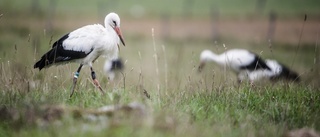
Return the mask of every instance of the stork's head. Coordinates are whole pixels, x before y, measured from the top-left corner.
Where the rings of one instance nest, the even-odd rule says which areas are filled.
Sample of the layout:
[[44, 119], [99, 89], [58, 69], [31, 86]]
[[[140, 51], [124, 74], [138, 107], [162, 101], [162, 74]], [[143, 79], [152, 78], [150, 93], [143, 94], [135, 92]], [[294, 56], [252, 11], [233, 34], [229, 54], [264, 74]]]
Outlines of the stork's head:
[[208, 62], [209, 61], [211, 56], [212, 56], [212, 52], [209, 50], [205, 50], [201, 52], [200, 57], [200, 64], [198, 68], [198, 71], [201, 72], [207, 61]]
[[105, 18], [105, 25], [110, 25], [115, 31], [119, 37], [123, 45], [125, 46], [125, 44], [120, 28], [120, 17], [118, 16], [119, 15], [113, 12], [109, 13]]

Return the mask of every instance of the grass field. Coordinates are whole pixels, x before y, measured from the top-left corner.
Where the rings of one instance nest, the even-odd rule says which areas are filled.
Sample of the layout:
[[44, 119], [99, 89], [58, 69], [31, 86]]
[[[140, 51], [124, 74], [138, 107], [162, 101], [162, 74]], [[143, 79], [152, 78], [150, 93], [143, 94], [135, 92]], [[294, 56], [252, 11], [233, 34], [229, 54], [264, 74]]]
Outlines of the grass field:
[[[300, 1], [296, 0], [286, 0], [279, 2], [275, 0], [266, 1], [265, 6], [261, 11], [256, 9], [256, 0], [235, 1], [195, 1], [191, 0], [179, 1], [104, 1], [100, 0], [90, 1], [41, 1], [33, 7], [32, 1], [12, 1], [0, 0], [0, 97], [0, 136], [108, 136], [237, 136], [282, 136], [293, 129], [308, 128], [320, 131], [320, 82], [319, 60], [320, 4], [317, 0]], [[101, 85], [108, 92], [103, 95], [93, 85], [88, 66], [82, 69], [75, 95], [69, 99], [73, 73], [79, 65], [74, 63], [50, 68], [40, 71], [33, 69], [33, 65], [50, 47], [52, 43], [65, 33], [87, 24], [101, 23], [106, 13], [116, 11], [121, 17], [121, 27], [127, 46], [121, 46], [120, 57], [125, 61], [125, 68], [113, 82], [107, 80], [102, 70], [104, 59], [100, 57], [94, 65]], [[277, 59], [299, 73], [302, 81], [297, 83], [282, 81], [275, 83], [268, 80], [257, 82], [253, 88], [247, 83], [237, 84], [235, 74], [225, 70], [212, 63], [207, 65], [203, 73], [197, 73], [200, 52], [205, 49], [210, 49], [219, 53], [232, 48], [245, 48], [256, 52], [263, 58]], [[273, 42], [266, 40], [268, 29], [269, 13], [272, 11], [277, 13], [276, 29]], [[101, 111], [104, 106], [109, 106], [108, 111]], [[308, 19], [304, 21], [304, 14], [308, 14]]]

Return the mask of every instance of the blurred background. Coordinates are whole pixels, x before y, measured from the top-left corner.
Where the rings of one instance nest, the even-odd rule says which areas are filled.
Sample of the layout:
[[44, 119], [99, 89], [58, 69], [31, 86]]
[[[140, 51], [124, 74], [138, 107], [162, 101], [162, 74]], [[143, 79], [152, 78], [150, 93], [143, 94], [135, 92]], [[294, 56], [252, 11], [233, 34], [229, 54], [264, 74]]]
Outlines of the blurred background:
[[[200, 75], [196, 70], [199, 60], [199, 55], [202, 50], [209, 49], [218, 53], [223, 53], [226, 49], [243, 48], [255, 52], [265, 59], [269, 58], [276, 59], [299, 73], [305, 83], [319, 85], [319, 63], [320, 1], [316, 0], [244, 0], [240, 1], [230, 0], [163, 0], [159, 1], [153, 0], [70, 0], [66, 1], [60, 0], [0, 0], [0, 60], [2, 67], [10, 60], [12, 67], [20, 73], [25, 73], [34, 80], [42, 80], [44, 75], [53, 75], [59, 78], [72, 77], [72, 73], [79, 65], [68, 65], [50, 68], [44, 71], [39, 72], [33, 69], [33, 64], [51, 47], [52, 43], [65, 34], [85, 25], [99, 23], [104, 25], [104, 17], [110, 12], [117, 12], [121, 19], [121, 29], [126, 42], [126, 47], [121, 46], [120, 56], [126, 63], [125, 73], [128, 83], [154, 87], [160, 84], [168, 88], [177, 88], [186, 86], [186, 83], [192, 84], [192, 80], [205, 77], [219, 83], [236, 82], [236, 77], [231, 73], [229, 78], [227, 72], [223, 72], [218, 66], [213, 64], [206, 67], [206, 71]], [[95, 63], [96, 69], [102, 74], [102, 67], [104, 60], [99, 63]], [[85, 75], [89, 78], [89, 68]], [[68, 71], [63, 71], [66, 67]]]

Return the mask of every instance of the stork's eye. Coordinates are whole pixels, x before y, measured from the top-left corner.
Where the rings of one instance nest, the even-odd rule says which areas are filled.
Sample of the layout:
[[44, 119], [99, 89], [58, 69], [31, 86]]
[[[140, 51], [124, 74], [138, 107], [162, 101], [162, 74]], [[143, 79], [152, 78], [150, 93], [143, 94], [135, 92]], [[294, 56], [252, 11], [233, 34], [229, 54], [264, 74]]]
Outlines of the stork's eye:
[[113, 20], [112, 22], [113, 22], [115, 26], [117, 26], [116, 21]]

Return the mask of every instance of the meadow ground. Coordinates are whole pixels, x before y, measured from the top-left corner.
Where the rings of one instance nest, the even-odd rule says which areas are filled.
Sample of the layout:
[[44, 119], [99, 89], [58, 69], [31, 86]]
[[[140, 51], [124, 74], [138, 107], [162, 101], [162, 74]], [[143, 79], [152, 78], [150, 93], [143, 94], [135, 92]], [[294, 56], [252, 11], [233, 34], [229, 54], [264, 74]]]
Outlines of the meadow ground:
[[[125, 68], [113, 82], [108, 81], [102, 69], [104, 62], [104, 58], [99, 58], [94, 65], [98, 74], [98, 78], [102, 86], [108, 93], [103, 95], [96, 89], [92, 83], [89, 70], [86, 66], [81, 73], [76, 91], [73, 97], [69, 98], [73, 72], [77, 69], [78, 65], [74, 63], [62, 66], [53, 67], [40, 71], [33, 69], [33, 64], [44, 52], [48, 50], [53, 42], [65, 33], [87, 24], [102, 23], [104, 11], [98, 7], [108, 5], [111, 1], [97, 1], [89, 2], [85, 1], [79, 5], [74, 5], [57, 1], [54, 17], [50, 15], [50, 11], [46, 6], [49, 1], [41, 1], [38, 10], [32, 11], [29, 2], [5, 1], [0, 1], [1, 10], [0, 17], [0, 87], [1, 91], [0, 102], [0, 136], [186, 136], [281, 136], [291, 130], [306, 127], [320, 131], [320, 92], [319, 49], [318, 45], [320, 34], [319, 9], [315, 0], [302, 3], [295, 1], [284, 2], [285, 7], [274, 1], [267, 2], [264, 13], [254, 14], [254, 1], [248, 1], [235, 4], [231, 2], [214, 1], [209, 4], [199, 1], [194, 1], [192, 16], [188, 17], [180, 15], [184, 7], [174, 8], [170, 5], [165, 13], [162, 9], [168, 1], [156, 4], [148, 2], [128, 2], [120, 1], [113, 7], [107, 7], [119, 12], [122, 22], [121, 27], [126, 41], [127, 47], [120, 46], [120, 57], [125, 61]], [[302, 81], [298, 83], [282, 81], [275, 83], [267, 80], [258, 82], [253, 88], [246, 83], [238, 85], [234, 74], [214, 64], [209, 64], [201, 74], [197, 72], [200, 52], [205, 49], [210, 49], [219, 53], [232, 48], [244, 48], [252, 50], [265, 58], [274, 58], [291, 67], [300, 74]], [[267, 36], [269, 29], [269, 13], [272, 9], [278, 13], [272, 42], [267, 40]], [[219, 7], [219, 17], [212, 17], [210, 13], [213, 4]], [[183, 0], [170, 4], [175, 5], [183, 5]], [[109, 111], [101, 111], [103, 106], [109, 106]], [[139, 16], [133, 16], [132, 12], [144, 13]], [[308, 14], [308, 19], [304, 22], [304, 14]]]

